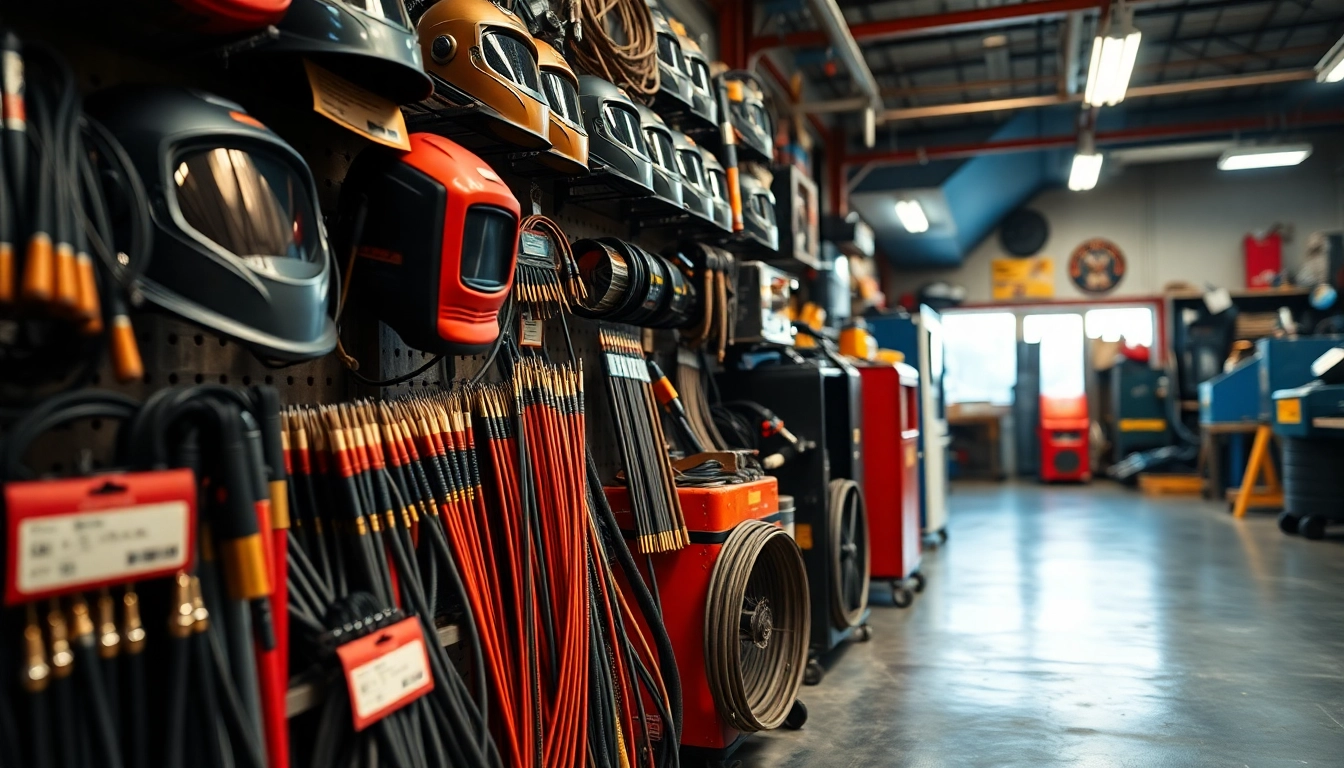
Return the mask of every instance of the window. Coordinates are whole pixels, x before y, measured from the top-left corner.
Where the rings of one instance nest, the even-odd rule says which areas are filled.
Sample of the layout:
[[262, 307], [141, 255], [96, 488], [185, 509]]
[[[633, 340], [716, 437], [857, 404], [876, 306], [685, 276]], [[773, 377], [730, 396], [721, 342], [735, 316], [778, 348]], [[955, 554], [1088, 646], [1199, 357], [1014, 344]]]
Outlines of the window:
[[1023, 320], [1023, 336], [1027, 343], [1040, 343], [1040, 392], [1041, 396], [1062, 397], [1078, 396], [1085, 393], [1083, 315], [1070, 313], [1028, 315]]
[[1016, 382], [1016, 317], [1011, 313], [964, 313], [945, 313], [942, 320], [945, 374], [944, 383], [947, 403], [981, 402], [1009, 406], [1013, 401], [1013, 389]]
[[1152, 347], [1154, 339], [1154, 313], [1150, 307], [1127, 307], [1089, 310], [1085, 315], [1085, 332], [1087, 337], [1104, 341], [1113, 342], [1123, 339], [1132, 346]]

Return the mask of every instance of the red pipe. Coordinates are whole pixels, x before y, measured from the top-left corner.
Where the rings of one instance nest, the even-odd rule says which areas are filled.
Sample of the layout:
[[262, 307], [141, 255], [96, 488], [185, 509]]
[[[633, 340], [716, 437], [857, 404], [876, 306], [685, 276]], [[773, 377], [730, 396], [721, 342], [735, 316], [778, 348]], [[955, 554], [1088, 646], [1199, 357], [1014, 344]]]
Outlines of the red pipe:
[[[1216, 134], [1246, 130], [1344, 124], [1344, 111], [1326, 111], [1299, 114], [1280, 121], [1264, 116], [1260, 116], [1130, 128], [1096, 133], [1095, 140], [1098, 145], [1157, 139]], [[1074, 134], [964, 144], [951, 144], [897, 151], [870, 152], [846, 157], [846, 165], [859, 166], [870, 163], [889, 165], [917, 164], [931, 160], [968, 158], [982, 155], [1041, 150], [1073, 146], [1077, 140]]]
[[[1005, 21], [1024, 21], [1040, 18], [1060, 16], [1071, 12], [1094, 9], [1101, 5], [1100, 0], [1034, 0], [1027, 2], [946, 13], [904, 17], [852, 25], [850, 29], [855, 39], [860, 42], [876, 41], [915, 36], [930, 33], [999, 25]], [[830, 44], [826, 34], [819, 30], [809, 30], [780, 36], [753, 38], [749, 44], [749, 53], [775, 47], [824, 47]]]
[[720, 0], [718, 7], [720, 38], [720, 59], [731, 69], [745, 69], [748, 56], [747, 30], [751, 5], [733, 0]]

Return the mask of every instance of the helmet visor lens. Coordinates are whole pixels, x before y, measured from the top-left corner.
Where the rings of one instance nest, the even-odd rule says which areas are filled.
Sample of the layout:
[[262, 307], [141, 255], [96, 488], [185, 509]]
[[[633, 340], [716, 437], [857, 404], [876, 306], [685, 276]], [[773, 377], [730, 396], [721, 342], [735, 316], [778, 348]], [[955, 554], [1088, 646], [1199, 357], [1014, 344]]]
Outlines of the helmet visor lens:
[[758, 194], [752, 197], [752, 207], [757, 216], [768, 222], [773, 223], [775, 220], [775, 214], [774, 205], [767, 196]]
[[646, 157], [649, 155], [640, 128], [638, 116], [633, 110], [614, 103], [609, 102], [604, 105], [604, 112], [614, 138], [622, 144]]
[[757, 103], [750, 103], [748, 106], [748, 115], [751, 122], [767, 135], [773, 134], [773, 130], [770, 119], [761, 104]]
[[576, 87], [569, 79], [555, 72], [545, 71], [541, 75], [548, 103], [554, 113], [557, 113], [569, 122], [577, 125], [581, 123], [580, 111]]
[[660, 167], [672, 173], [678, 173], [678, 169], [674, 158], [675, 152], [670, 135], [664, 131], [648, 127], [645, 131], [650, 149], [650, 153], [655, 163]]
[[695, 186], [704, 186], [704, 177], [703, 160], [697, 152], [690, 150], [680, 150], [677, 154], [679, 167], [684, 178]]
[[407, 12], [402, 0], [341, 0], [345, 5], [372, 17], [410, 29], [411, 26]]
[[540, 77], [537, 60], [527, 45], [516, 37], [496, 31], [488, 31], [483, 35], [482, 45], [487, 65], [514, 83], [534, 93], [540, 94], [541, 90]]
[[658, 57], [663, 63], [680, 71], [685, 71], [686, 67], [680, 43], [674, 36], [660, 32], [657, 36], [658, 50]]
[[716, 170], [710, 170], [709, 174], [711, 190], [715, 198], [726, 201], [728, 199], [727, 190], [726, 178], [723, 172]]
[[489, 293], [497, 292], [505, 286], [517, 244], [517, 218], [510, 212], [497, 207], [482, 205], [471, 205], [467, 211], [463, 227], [463, 239], [461, 255], [461, 276], [463, 283], [475, 289]]
[[319, 242], [318, 223], [308, 184], [291, 165], [273, 156], [235, 148], [195, 149], [180, 156], [173, 172], [173, 189], [179, 209], [187, 224], [201, 237], [263, 270], [278, 258], [316, 261]]
[[691, 67], [691, 75], [693, 82], [697, 88], [705, 91], [709, 91], [710, 75], [708, 66], [703, 59], [696, 58], [690, 60]]

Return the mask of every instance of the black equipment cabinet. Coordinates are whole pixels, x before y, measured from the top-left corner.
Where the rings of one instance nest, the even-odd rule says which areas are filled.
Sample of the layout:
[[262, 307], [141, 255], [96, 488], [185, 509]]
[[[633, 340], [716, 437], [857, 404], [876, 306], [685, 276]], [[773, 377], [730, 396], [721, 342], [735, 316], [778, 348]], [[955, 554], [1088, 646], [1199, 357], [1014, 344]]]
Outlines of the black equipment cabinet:
[[[811, 599], [811, 625], [810, 650], [813, 657], [825, 654], [849, 637], [868, 639], [867, 613], [856, 627], [838, 628], [832, 614], [832, 560], [836, 542], [832, 542], [828, 486], [832, 479], [847, 478], [862, 484], [861, 381], [857, 369], [842, 369], [827, 362], [810, 361], [805, 364], [785, 363], [746, 370], [729, 369], [717, 378], [723, 401], [752, 400], [776, 413], [797, 437], [816, 443], [816, 447], [790, 459], [783, 467], [770, 473], [778, 478], [780, 494], [794, 497], [796, 539], [803, 554]], [[809, 663], [809, 683], [819, 680], [820, 667]]]

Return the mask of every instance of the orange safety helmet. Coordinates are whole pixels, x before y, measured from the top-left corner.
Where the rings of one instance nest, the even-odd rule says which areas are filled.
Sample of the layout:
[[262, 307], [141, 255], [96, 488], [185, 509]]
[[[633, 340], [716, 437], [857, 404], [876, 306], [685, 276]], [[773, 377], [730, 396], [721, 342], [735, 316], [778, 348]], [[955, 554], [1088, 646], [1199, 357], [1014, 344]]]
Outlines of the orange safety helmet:
[[417, 32], [426, 71], [434, 82], [435, 93], [419, 106], [433, 112], [446, 111], [453, 121], [523, 149], [549, 149], [550, 110], [542, 90], [537, 45], [522, 20], [489, 0], [441, 0], [426, 10], [417, 22]]
[[545, 41], [536, 41], [543, 88], [550, 110], [549, 140], [552, 148], [539, 156], [538, 161], [567, 175], [579, 176], [588, 174], [588, 153], [589, 141], [579, 104], [577, 77], [561, 53]]

